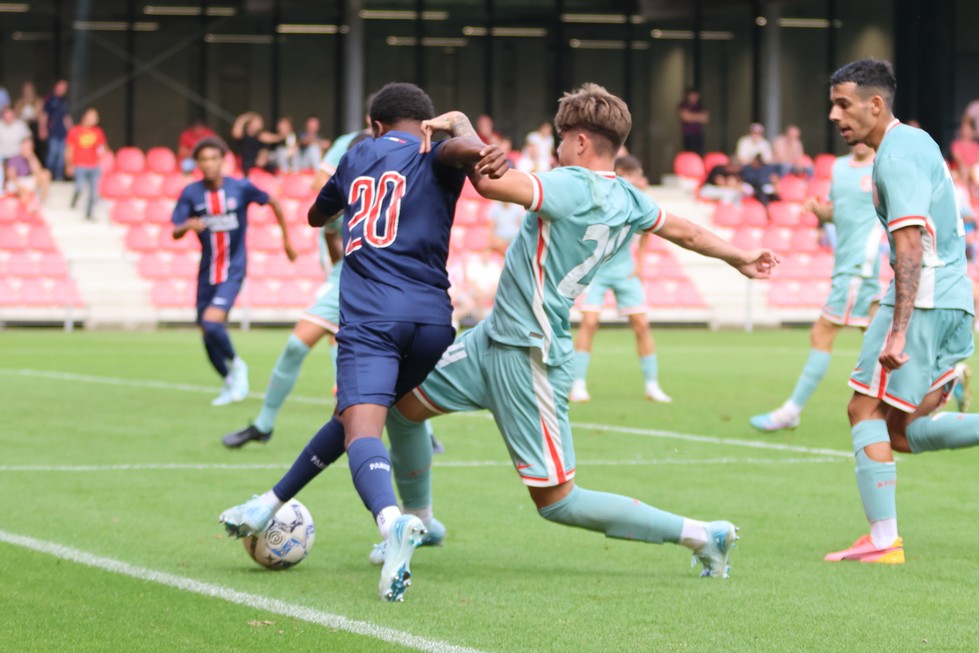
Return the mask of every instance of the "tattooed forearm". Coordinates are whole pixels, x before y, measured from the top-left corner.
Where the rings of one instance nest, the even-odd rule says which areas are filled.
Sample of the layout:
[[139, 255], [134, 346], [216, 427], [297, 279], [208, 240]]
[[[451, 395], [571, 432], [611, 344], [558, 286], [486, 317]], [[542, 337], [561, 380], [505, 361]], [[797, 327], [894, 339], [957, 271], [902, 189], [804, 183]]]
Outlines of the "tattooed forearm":
[[449, 118], [450, 124], [449, 132], [452, 137], [477, 137], [477, 133], [466, 114], [457, 111], [451, 113]]
[[917, 229], [907, 228], [895, 232], [894, 240], [896, 253], [894, 266], [895, 280], [895, 299], [894, 314], [891, 331], [902, 333], [906, 331], [912, 314], [920, 280], [922, 255], [920, 233]]

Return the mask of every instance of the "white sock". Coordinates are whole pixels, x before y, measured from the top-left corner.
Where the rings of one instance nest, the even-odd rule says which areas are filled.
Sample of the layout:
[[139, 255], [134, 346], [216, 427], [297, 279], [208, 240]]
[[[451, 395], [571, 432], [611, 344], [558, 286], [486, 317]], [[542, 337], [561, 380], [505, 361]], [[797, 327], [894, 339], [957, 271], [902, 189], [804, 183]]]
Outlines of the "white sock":
[[390, 532], [391, 526], [396, 519], [402, 515], [401, 510], [396, 506], [390, 506], [381, 510], [376, 519], [381, 537], [386, 540]]
[[433, 511], [431, 505], [420, 509], [406, 509], [405, 513], [417, 516], [426, 525], [430, 522], [433, 517]]
[[684, 518], [679, 543], [684, 546], [694, 551], [702, 547], [708, 541], [707, 526], [705, 522]]
[[272, 489], [259, 496], [259, 500], [264, 504], [274, 507], [276, 513], [285, 503], [279, 499]]
[[871, 522], [871, 538], [875, 546], [880, 549], [890, 547], [898, 537], [897, 519], [895, 517]]
[[232, 361], [232, 366], [234, 367], [238, 367], [244, 362], [239, 356], [235, 356], [235, 357]]
[[799, 416], [802, 411], [802, 407], [797, 405], [791, 399], [786, 401], [782, 408], [786, 411], [790, 413], [794, 416]]

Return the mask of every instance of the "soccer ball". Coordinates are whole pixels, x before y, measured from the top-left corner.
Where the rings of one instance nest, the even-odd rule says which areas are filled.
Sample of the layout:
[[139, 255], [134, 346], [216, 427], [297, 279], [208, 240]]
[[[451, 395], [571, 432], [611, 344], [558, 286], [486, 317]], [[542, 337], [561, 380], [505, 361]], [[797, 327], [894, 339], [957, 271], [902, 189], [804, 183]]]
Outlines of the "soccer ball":
[[264, 531], [258, 535], [246, 537], [242, 541], [247, 552], [258, 564], [269, 569], [278, 570], [289, 568], [305, 559], [313, 545], [315, 537], [315, 529], [312, 517], [307, 508], [296, 499], [292, 499], [279, 509]]

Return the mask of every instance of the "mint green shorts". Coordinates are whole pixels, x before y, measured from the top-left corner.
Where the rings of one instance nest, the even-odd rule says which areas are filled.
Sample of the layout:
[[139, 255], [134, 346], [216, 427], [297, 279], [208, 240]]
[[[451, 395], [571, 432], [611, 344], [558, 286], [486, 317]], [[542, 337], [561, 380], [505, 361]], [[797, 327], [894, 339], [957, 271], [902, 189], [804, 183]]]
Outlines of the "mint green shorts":
[[555, 366], [544, 365], [540, 349], [504, 345], [489, 338], [483, 322], [458, 337], [423, 383], [413, 391], [417, 399], [431, 411], [445, 413], [489, 409], [503, 437], [513, 463], [524, 484], [536, 487], [551, 487], [575, 478], [575, 455], [568, 415], [568, 400], [573, 376], [570, 364]]
[[849, 386], [859, 393], [875, 397], [896, 408], [909, 413], [914, 412], [927, 394], [948, 384], [956, 378], [955, 365], [973, 354], [974, 342], [972, 328], [973, 316], [963, 310], [953, 309], [914, 309], [907, 331], [905, 350], [910, 359], [897, 369], [889, 372], [883, 369], [878, 359], [886, 342], [893, 318], [893, 306], [882, 305], [873, 319], [865, 335], [859, 359], [849, 381]]
[[822, 317], [832, 323], [843, 326], [867, 327], [870, 322], [870, 307], [880, 293], [879, 279], [873, 278], [864, 278], [857, 275], [839, 274], [832, 277], [832, 285], [829, 296], [822, 310]]
[[647, 309], [644, 290], [640, 279], [633, 275], [616, 279], [605, 278], [598, 274], [587, 288], [581, 310], [587, 312], [600, 312], [604, 305], [605, 294], [609, 291], [613, 291], [620, 316], [645, 313]]
[[306, 321], [314, 323], [335, 335], [339, 328], [339, 304], [340, 278], [343, 260], [334, 264], [330, 275], [325, 283], [317, 290], [315, 302], [304, 312], [300, 319]]

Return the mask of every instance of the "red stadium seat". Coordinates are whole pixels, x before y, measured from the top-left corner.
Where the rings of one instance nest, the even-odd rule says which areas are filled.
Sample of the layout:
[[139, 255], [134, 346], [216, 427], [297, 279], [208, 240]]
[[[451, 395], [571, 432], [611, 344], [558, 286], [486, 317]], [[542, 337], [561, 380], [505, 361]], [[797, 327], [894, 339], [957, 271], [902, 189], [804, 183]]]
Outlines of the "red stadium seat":
[[295, 265], [283, 254], [271, 255], [266, 259], [264, 267], [264, 277], [269, 279], [288, 280], [299, 278]]
[[473, 252], [477, 252], [485, 250], [489, 248], [490, 240], [490, 232], [488, 228], [484, 227], [472, 227], [467, 230], [464, 243], [464, 249]]
[[39, 273], [42, 277], [52, 279], [65, 279], [69, 277], [69, 269], [67, 261], [62, 257], [60, 253], [43, 253], [38, 264]]
[[20, 296], [18, 284], [15, 284], [9, 277], [0, 277], [0, 306], [14, 306], [20, 303]]
[[79, 307], [85, 304], [78, 289], [74, 282], [70, 279], [59, 279], [54, 281], [49, 289], [51, 304], [57, 306], [68, 306]]
[[731, 242], [738, 247], [742, 249], [754, 249], [760, 247], [762, 232], [760, 228], [740, 228], [735, 232]]
[[741, 225], [743, 218], [742, 206], [721, 202], [715, 205], [715, 206], [713, 217], [714, 224], [719, 227], [728, 227], [735, 228]]
[[125, 238], [125, 244], [128, 249], [138, 252], [153, 252], [157, 251], [159, 238], [155, 227], [148, 227], [141, 225], [130, 226]]
[[54, 252], [58, 250], [58, 247], [46, 225], [42, 223], [38, 225], [33, 225], [27, 235], [27, 246], [36, 251], [47, 252]]
[[0, 249], [14, 252], [26, 249], [27, 243], [25, 235], [20, 227], [13, 225], [0, 225]]
[[680, 152], [675, 156], [673, 168], [676, 175], [682, 177], [695, 179], [700, 182], [705, 176], [705, 169], [704, 162], [696, 152]]
[[278, 306], [283, 307], [306, 307], [313, 301], [313, 292], [308, 284], [298, 279], [284, 280], [280, 285], [276, 297]]
[[324, 271], [320, 264], [318, 256], [310, 255], [301, 255], [296, 262], [296, 270], [298, 277], [318, 282], [323, 282], [325, 278]]
[[830, 287], [830, 281], [811, 281], [801, 284], [799, 299], [801, 305], [808, 307], [822, 307], [825, 303]]
[[152, 252], [142, 254], [138, 264], [138, 270], [141, 275], [148, 279], [166, 279], [170, 277], [170, 256], [162, 253]]
[[463, 186], [460, 198], [475, 199], [482, 199], [482, 195], [481, 197], [467, 178]]
[[134, 176], [131, 191], [134, 196], [149, 199], [154, 199], [162, 196], [163, 177], [159, 174], [151, 172], [145, 172]]
[[11, 196], [2, 196], [0, 199], [0, 224], [10, 224], [19, 220], [19, 217], [23, 210], [22, 204], [18, 198]]
[[184, 188], [191, 182], [191, 178], [180, 173], [171, 173], [164, 176], [161, 192], [163, 196], [168, 198], [177, 199]]
[[792, 231], [785, 228], [770, 228], [765, 230], [762, 237], [761, 242], [762, 247], [774, 250], [776, 253], [783, 254], [790, 251], [790, 243]]
[[279, 282], [265, 279], [250, 279], [247, 284], [247, 298], [250, 306], [263, 308], [276, 307], [280, 305], [278, 300], [279, 286]]
[[724, 165], [728, 164], [730, 160], [727, 154], [720, 152], [707, 152], [703, 159], [704, 165], [705, 175], [711, 171], [715, 167], [719, 165]]
[[808, 255], [787, 255], [782, 257], [781, 261], [777, 267], [773, 270], [773, 277], [778, 280], [796, 280], [807, 279], [809, 274]]
[[145, 168], [145, 155], [140, 149], [133, 147], [122, 147], [116, 152], [115, 163], [116, 169], [123, 172], [131, 174], [135, 174], [143, 172]]
[[790, 175], [780, 179], [776, 187], [776, 192], [782, 201], [791, 202], [802, 202], [807, 198], [808, 188], [808, 180], [794, 175]]
[[222, 173], [226, 176], [241, 176], [241, 172], [238, 161], [232, 152], [228, 152], [224, 158], [224, 162], [222, 166]]
[[253, 168], [248, 175], [248, 180], [260, 189], [273, 196], [279, 196], [279, 180], [273, 175], [259, 168]]
[[810, 229], [798, 229], [793, 232], [790, 242], [790, 247], [793, 252], [814, 252], [819, 249], [818, 236], [816, 230]]
[[799, 283], [794, 281], [773, 281], [769, 292], [768, 299], [769, 303], [773, 306], [781, 308], [790, 308], [800, 306], [799, 291]]
[[262, 252], [271, 253], [282, 251], [282, 246], [281, 231], [276, 227], [260, 227], [250, 231], [249, 243], [252, 249]]
[[809, 197], [814, 197], [824, 201], [828, 200], [831, 184], [831, 179], [815, 177], [809, 183], [807, 193]]
[[781, 201], [776, 201], [769, 204], [768, 211], [770, 222], [773, 226], [788, 227], [794, 227], [798, 225], [800, 217], [801, 207], [798, 203], [794, 203]]
[[454, 219], [454, 223], [462, 226], [478, 225], [481, 221], [480, 213], [486, 200], [460, 198], [456, 205], [456, 209]]
[[[248, 209], [248, 223], [249, 227], [265, 227], [278, 225], [273, 211], [270, 206], [251, 205]], [[283, 209], [287, 219], [287, 224], [289, 221], [289, 211], [284, 204]], [[287, 200], [290, 203], [295, 201]]]
[[763, 227], [767, 226], [769, 222], [767, 212], [764, 206], [758, 201], [752, 198], [745, 198], [742, 204], [742, 225], [752, 227]]
[[50, 286], [46, 284], [40, 279], [33, 278], [23, 280], [20, 287], [20, 304], [31, 307], [42, 306], [50, 306], [53, 302], [51, 295]]
[[103, 175], [115, 171], [116, 167], [114, 153], [110, 150], [106, 150], [103, 154], [100, 160], [100, 167]]
[[173, 254], [170, 264], [170, 275], [175, 278], [192, 280], [196, 279], [199, 268], [200, 256], [189, 252], [178, 252]]
[[294, 199], [305, 199], [309, 197], [313, 194], [312, 185], [312, 176], [304, 174], [287, 174], [281, 177], [281, 196]]
[[706, 303], [693, 282], [688, 280], [683, 280], [678, 282], [674, 292], [675, 303], [680, 306], [693, 308], [706, 306]]
[[144, 218], [147, 223], [151, 224], [155, 224], [163, 226], [172, 224], [172, 215], [175, 204], [172, 200], [166, 199], [155, 199], [147, 202], [144, 213]]
[[141, 224], [144, 220], [144, 216], [146, 203], [144, 200], [132, 199], [117, 199], [112, 204], [109, 214], [112, 221], [118, 224]]
[[[158, 227], [157, 238], [157, 246], [161, 251], [178, 252], [196, 252], [200, 250], [199, 238], [195, 233], [189, 232], [179, 239], [174, 239], [172, 236], [173, 229], [168, 226]], [[157, 228], [155, 224], [151, 226]]]
[[799, 221], [798, 228], [815, 228], [819, 226], [819, 221], [814, 213], [807, 211], [801, 211], [799, 215]]
[[29, 253], [25, 251], [21, 251], [12, 253], [7, 261], [6, 274], [13, 277], [26, 278], [33, 278], [39, 276], [38, 263], [37, 259]]
[[668, 253], [669, 249], [667, 246], [667, 241], [663, 238], [654, 234], [652, 234], [650, 238], [647, 239], [646, 248], [646, 252]]
[[289, 229], [290, 241], [296, 253], [300, 256], [318, 251], [318, 245], [319, 231], [308, 226], [297, 226]]
[[829, 253], [825, 253], [817, 252], [812, 255], [808, 262], [808, 278], [813, 279], [830, 279], [835, 262], [834, 256]]
[[836, 159], [835, 155], [823, 153], [816, 156], [814, 163], [815, 177], [819, 179], [830, 179], [832, 175], [832, 169], [835, 163]]
[[100, 195], [106, 198], [113, 199], [128, 198], [131, 194], [132, 190], [133, 178], [132, 174], [121, 172], [112, 172], [102, 176], [100, 184]]
[[184, 307], [193, 306], [195, 299], [195, 285], [184, 280], [171, 280], [160, 280], [155, 282], [151, 291], [151, 301], [155, 306], [168, 308], [173, 307]]
[[173, 173], [177, 168], [177, 161], [174, 152], [168, 148], [164, 147], [154, 147], [147, 150], [145, 164], [147, 170], [154, 173], [163, 174]]

